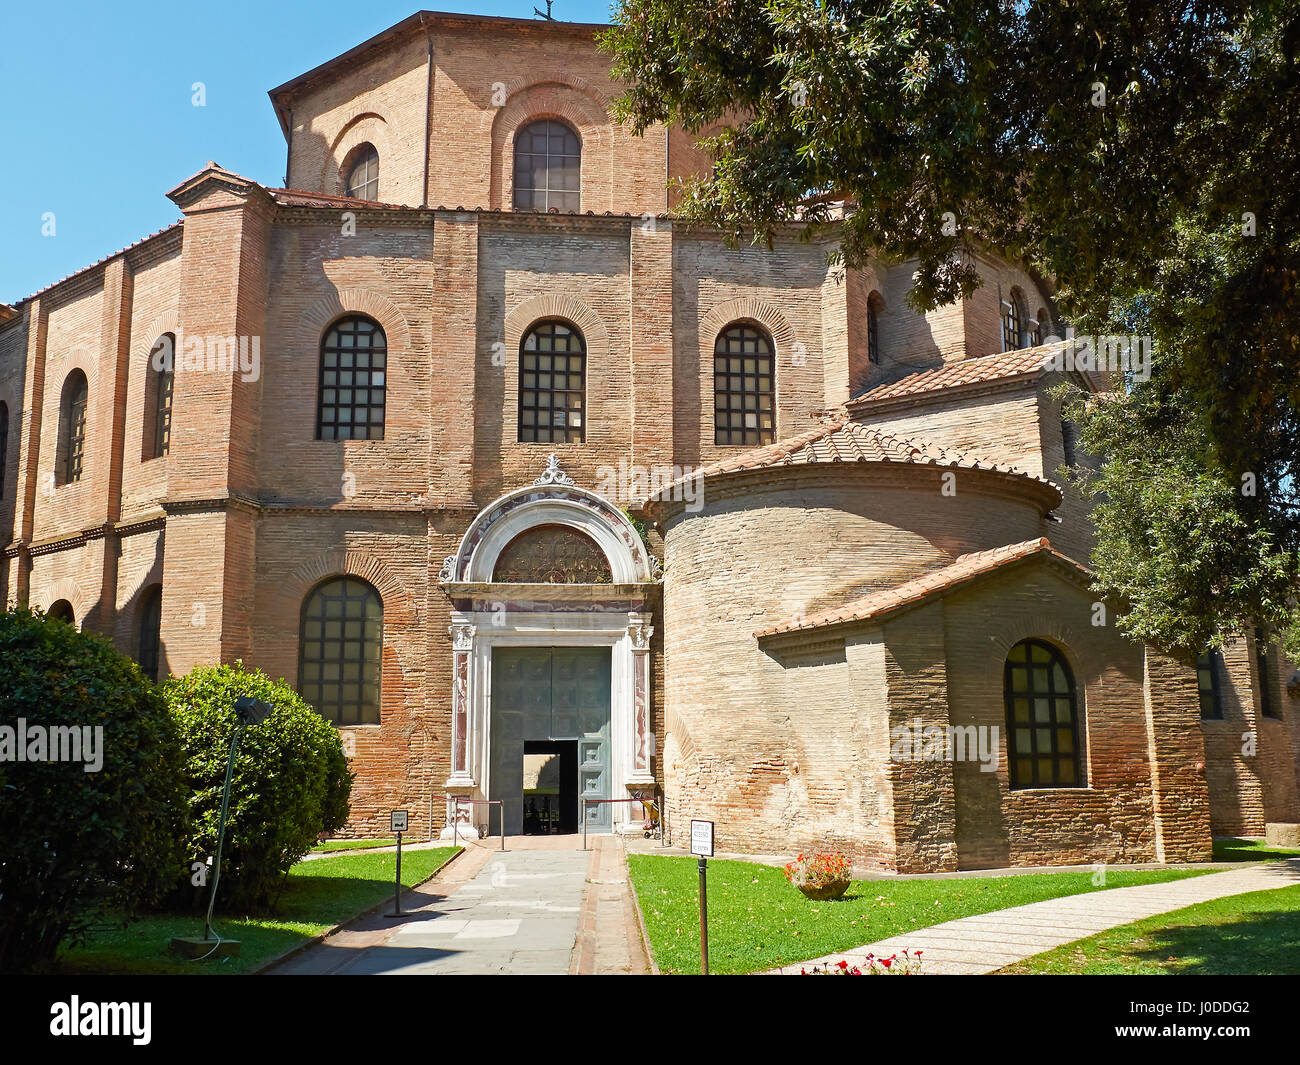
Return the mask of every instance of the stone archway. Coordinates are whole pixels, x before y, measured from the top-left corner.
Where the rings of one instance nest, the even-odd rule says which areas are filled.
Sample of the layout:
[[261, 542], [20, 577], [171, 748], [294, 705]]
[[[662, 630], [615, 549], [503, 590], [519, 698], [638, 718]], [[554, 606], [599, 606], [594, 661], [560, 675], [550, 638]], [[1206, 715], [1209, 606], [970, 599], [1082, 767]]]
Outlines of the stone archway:
[[[439, 582], [452, 601], [452, 774], [446, 782], [447, 793], [481, 801], [492, 793], [493, 656], [498, 650], [515, 655], [526, 649], [609, 649], [608, 793], [621, 800], [652, 789], [654, 739], [650, 729], [650, 663], [651, 611], [660, 578], [659, 566], [625, 513], [601, 495], [575, 484], [560, 468], [553, 454], [544, 472], [532, 484], [509, 492], [483, 509], [469, 525], [456, 551], [442, 565]], [[515, 583], [497, 580], [497, 563], [503, 551], [522, 535], [551, 525], [583, 536], [606, 557], [610, 580], [605, 583]], [[643, 812], [634, 803], [614, 803], [613, 827], [640, 823]], [[476, 826], [488, 824], [487, 810], [479, 805], [472, 815], [462, 806], [462, 818]]]

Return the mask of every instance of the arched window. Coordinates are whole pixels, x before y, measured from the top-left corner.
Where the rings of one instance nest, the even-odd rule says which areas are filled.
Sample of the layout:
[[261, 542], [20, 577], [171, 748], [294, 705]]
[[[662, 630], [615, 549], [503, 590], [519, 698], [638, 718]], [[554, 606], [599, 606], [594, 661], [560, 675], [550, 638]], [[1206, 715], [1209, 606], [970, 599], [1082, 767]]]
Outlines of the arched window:
[[60, 407], [60, 429], [56, 475], [58, 484], [70, 484], [81, 480], [84, 459], [88, 396], [88, 383], [85, 375], [79, 368], [69, 374], [64, 384]]
[[141, 597], [139, 612], [139, 639], [137, 661], [145, 675], [157, 682], [160, 662], [160, 645], [162, 590], [160, 585], [155, 585], [145, 591]]
[[1035, 346], [1045, 343], [1048, 337], [1054, 335], [1050, 315], [1045, 307], [1040, 307], [1037, 313], [1034, 340]]
[[1026, 315], [1022, 293], [1018, 287], [1013, 287], [1007, 299], [1002, 301], [1002, 346], [1004, 351], [1011, 351], [1024, 347], [1026, 339]]
[[571, 324], [561, 321], [546, 321], [533, 326], [525, 335], [521, 343], [520, 357], [518, 442], [582, 443], [585, 438], [585, 343], [581, 333]]
[[336, 321], [323, 336], [321, 351], [317, 440], [384, 439], [386, 387], [386, 336], [378, 323], [364, 316], [354, 315]]
[[151, 350], [147, 376], [146, 399], [146, 424], [144, 434], [144, 460], [165, 457], [169, 451], [175, 356], [175, 336], [171, 333], [165, 333], [156, 340]]
[[1040, 640], [1030, 639], [1021, 642], [1011, 649], [1005, 664], [1004, 683], [1010, 782], [1011, 788], [1081, 787], [1079, 710], [1074, 680], [1066, 659], [1054, 647]]
[[876, 365], [880, 363], [879, 323], [879, 316], [883, 306], [883, 299], [878, 292], [873, 291], [867, 299], [867, 345], [868, 359], [871, 364]]
[[349, 158], [344, 186], [346, 196], [368, 201], [377, 201], [379, 193], [379, 154], [373, 145], [366, 143], [354, 149]]
[[3, 499], [7, 477], [7, 458], [9, 427], [9, 414], [7, 404], [0, 402], [0, 499]]
[[715, 445], [759, 445], [771, 443], [775, 440], [773, 346], [769, 336], [760, 326], [738, 322], [726, 328], [715, 341]]
[[537, 583], [572, 584], [611, 583], [613, 578], [609, 561], [598, 545], [588, 536], [562, 525], [549, 524], [535, 527], [518, 535], [503, 549], [494, 566], [493, 581], [500, 583]]
[[75, 626], [75, 619], [73, 609], [71, 603], [65, 599], [61, 599], [52, 604], [46, 613], [47, 617]]
[[366, 582], [353, 576], [330, 578], [315, 587], [304, 602], [301, 619], [299, 693], [327, 719], [340, 725], [379, 723], [383, 604], [377, 591]]
[[1196, 660], [1200, 717], [1206, 720], [1217, 720], [1223, 718], [1222, 681], [1226, 668], [1221, 651], [1211, 648], [1200, 654]]
[[570, 126], [553, 119], [543, 119], [530, 123], [519, 130], [514, 139], [514, 206], [516, 210], [551, 211], [576, 211], [580, 209], [581, 143], [577, 134]]

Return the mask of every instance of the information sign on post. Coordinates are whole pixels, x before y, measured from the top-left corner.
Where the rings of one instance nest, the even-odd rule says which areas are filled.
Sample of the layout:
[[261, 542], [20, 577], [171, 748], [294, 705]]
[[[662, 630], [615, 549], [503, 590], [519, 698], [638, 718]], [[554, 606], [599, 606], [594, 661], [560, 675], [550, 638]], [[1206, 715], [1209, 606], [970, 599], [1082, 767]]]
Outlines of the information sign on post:
[[707, 881], [707, 859], [714, 855], [714, 822], [693, 819], [690, 826], [690, 850], [698, 859], [701, 962], [701, 973], [708, 976]]
[[404, 916], [401, 910], [400, 902], [401, 884], [401, 864], [402, 834], [408, 830], [408, 810], [391, 810], [390, 815], [390, 830], [396, 834], [396, 866], [394, 912], [385, 916], [398, 917]]

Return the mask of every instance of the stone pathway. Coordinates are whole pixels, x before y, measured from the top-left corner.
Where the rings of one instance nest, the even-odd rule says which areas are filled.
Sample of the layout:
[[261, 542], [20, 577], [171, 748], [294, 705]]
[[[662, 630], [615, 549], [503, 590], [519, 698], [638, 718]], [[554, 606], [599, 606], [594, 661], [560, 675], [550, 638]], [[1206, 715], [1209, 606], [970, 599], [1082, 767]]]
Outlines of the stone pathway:
[[388, 974], [392, 975], [626, 973], [647, 971], [634, 918], [621, 847], [614, 837], [591, 837], [592, 851], [582, 852], [580, 837], [512, 837], [502, 853], [495, 838], [474, 843], [434, 881], [403, 895], [404, 920], [370, 916], [269, 970], [275, 974]]
[[776, 973], [798, 973], [800, 969], [846, 960], [853, 964], [869, 953], [885, 957], [905, 950], [923, 952], [921, 973], [932, 975], [971, 975], [989, 973], [1020, 960], [1104, 930], [1221, 897], [1300, 884], [1300, 858], [1164, 883], [1133, 886], [1058, 898], [950, 921], [779, 969]]

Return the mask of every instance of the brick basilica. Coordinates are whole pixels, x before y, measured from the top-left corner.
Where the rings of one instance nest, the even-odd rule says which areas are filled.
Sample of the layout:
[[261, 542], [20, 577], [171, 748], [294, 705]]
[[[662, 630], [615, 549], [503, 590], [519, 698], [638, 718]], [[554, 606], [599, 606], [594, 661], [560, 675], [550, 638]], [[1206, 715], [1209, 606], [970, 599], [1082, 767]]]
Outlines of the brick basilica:
[[660, 126], [637, 138], [608, 118], [617, 87], [588, 25], [421, 12], [269, 93], [288, 146], [284, 187], [267, 187], [211, 162], [167, 193], [183, 217], [172, 225], [0, 311], [0, 593], [106, 635], [157, 678], [235, 659], [287, 680], [340, 729], [356, 775], [350, 833], [386, 835], [389, 809], [410, 809], [413, 834], [448, 831], [452, 797], [502, 803], [458, 807], [467, 827], [529, 831], [640, 831], [657, 795], [676, 838], [690, 817], [715, 820], [719, 850], [776, 853], [839, 846], [865, 867], [912, 872], [1035, 864], [1208, 860], [1212, 835], [1263, 835], [1267, 824], [1300, 822], [1300, 685], [1266, 632], [1186, 663], [1124, 640], [1088, 585], [1089, 514], [1063, 470], [1085, 461], [1049, 390], [1063, 379], [1099, 391], [1107, 375], [1065, 363], [1051, 282], [990, 256], [978, 261], [985, 285], [969, 299], [920, 315], [905, 306], [912, 266], [882, 263], [845, 271], [828, 266], [829, 245], [788, 226], [772, 248], [728, 249], [716, 233], [674, 221], [670, 180], [708, 167], [694, 135]]

